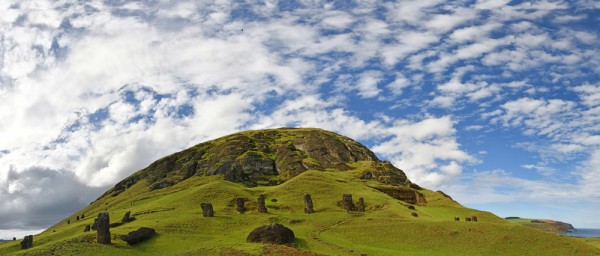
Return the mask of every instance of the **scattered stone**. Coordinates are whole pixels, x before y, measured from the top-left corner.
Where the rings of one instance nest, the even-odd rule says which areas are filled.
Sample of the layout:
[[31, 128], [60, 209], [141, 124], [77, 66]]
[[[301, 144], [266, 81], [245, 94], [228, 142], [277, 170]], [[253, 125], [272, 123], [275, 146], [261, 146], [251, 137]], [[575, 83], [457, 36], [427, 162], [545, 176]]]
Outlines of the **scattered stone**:
[[364, 200], [361, 196], [361, 199], [360, 197], [356, 206], [356, 210], [360, 212], [365, 212], [365, 207], [366, 209], [365, 205]]
[[265, 197], [264, 195], [260, 195], [258, 198], [258, 211], [261, 213], [267, 213], [267, 209], [265, 203]]
[[411, 215], [414, 217], [418, 217], [418, 214], [416, 212], [412, 212]]
[[29, 235], [24, 237], [23, 241], [20, 242], [21, 248], [22, 249], [28, 249], [33, 247], [33, 236], [31, 235]]
[[312, 199], [310, 194], [306, 193], [305, 195], [304, 193], [304, 199], [305, 207], [304, 212], [307, 213], [314, 213], [313, 204]]
[[477, 216], [472, 216], [472, 218], [471, 218], [473, 222], [477, 222], [478, 220]]
[[211, 203], [201, 203], [201, 207], [203, 212], [203, 216], [206, 217], [214, 217], [214, 212], [213, 207]]
[[467, 222], [471, 221], [471, 218], [470, 217], [466, 217], [465, 220], [465, 221], [469, 221]]
[[97, 219], [97, 242], [100, 244], [110, 244], [111, 242], [110, 229], [110, 222], [109, 213], [107, 212], [100, 212]]
[[89, 232], [91, 228], [89, 224], [87, 224], [84, 229], [84, 232]]
[[237, 198], [236, 201], [236, 210], [240, 213], [244, 213], [246, 209], [245, 210], [244, 202], [245, 204], [245, 199], [243, 198]]
[[345, 210], [350, 211], [354, 211], [355, 209], [355, 207], [353, 203], [352, 196], [351, 194], [343, 194], [343, 198], [342, 205]]
[[130, 211], [127, 211], [122, 219], [122, 221], [120, 221], [124, 224], [125, 223], [131, 222], [137, 219], [134, 217], [130, 217]]
[[415, 210], [415, 207], [412, 205], [408, 205], [407, 208], [411, 210]]
[[460, 221], [460, 218], [458, 217], [454, 217], [455, 222], [456, 221]]
[[248, 242], [258, 243], [281, 244], [287, 244], [291, 243], [295, 240], [295, 236], [293, 231], [286, 227], [278, 223], [274, 223], [269, 225], [259, 227], [253, 230], [248, 236], [246, 240]]
[[129, 245], [133, 245], [139, 243], [148, 239], [152, 237], [157, 233], [154, 229], [146, 227], [142, 227], [138, 229], [138, 230], [130, 232], [125, 236], [121, 236], [121, 239], [129, 244]]
[[95, 218], [93, 223], [91, 227], [92, 230], [97, 230], [98, 220], [99, 219]]

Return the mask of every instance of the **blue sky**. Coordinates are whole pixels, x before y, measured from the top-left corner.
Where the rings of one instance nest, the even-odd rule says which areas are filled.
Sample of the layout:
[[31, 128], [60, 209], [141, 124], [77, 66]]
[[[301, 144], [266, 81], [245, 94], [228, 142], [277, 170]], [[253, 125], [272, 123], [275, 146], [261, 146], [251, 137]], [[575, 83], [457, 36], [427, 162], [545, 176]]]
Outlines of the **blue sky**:
[[0, 238], [44, 228], [87, 204], [108, 187], [160, 157], [210, 139], [242, 130], [292, 126], [320, 127], [349, 136], [371, 147], [382, 159], [390, 160], [415, 182], [432, 190], [442, 190], [468, 207], [492, 211], [498, 215], [556, 219], [572, 223], [577, 227], [600, 227], [600, 150], [600, 4], [595, 1], [505, 1], [328, 1], [308, 0], [284, 1], [108, 1], [37, 0], [0, 2], [0, 222]]

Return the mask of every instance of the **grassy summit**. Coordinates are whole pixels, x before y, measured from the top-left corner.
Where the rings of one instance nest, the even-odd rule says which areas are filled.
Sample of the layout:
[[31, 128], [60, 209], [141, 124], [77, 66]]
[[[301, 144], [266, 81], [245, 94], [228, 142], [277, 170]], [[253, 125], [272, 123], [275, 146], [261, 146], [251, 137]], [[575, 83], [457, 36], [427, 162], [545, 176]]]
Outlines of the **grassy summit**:
[[[41, 234], [34, 237], [33, 248], [20, 251], [19, 241], [0, 244], [0, 255], [258, 255], [533, 255], [600, 255], [600, 250], [573, 238], [564, 237], [511, 223], [492, 214], [463, 207], [442, 193], [423, 189], [409, 181], [403, 172], [387, 162], [380, 161], [370, 150], [349, 138], [318, 129], [276, 129], [242, 132], [200, 144], [157, 161], [120, 182], [91, 204], [56, 224]], [[92, 224], [95, 217], [106, 208], [113, 222], [119, 221], [128, 210], [138, 220], [110, 229], [114, 238], [142, 227], [156, 228], [158, 236], [132, 247], [119, 239], [113, 239], [111, 245], [100, 245], [95, 242], [96, 232], [83, 232], [85, 224]], [[246, 243], [245, 238], [254, 228], [274, 222], [283, 224], [294, 231], [296, 239], [292, 247]], [[343, 194], [352, 194], [355, 202], [360, 197], [365, 198], [366, 212], [346, 211], [339, 205]], [[215, 218], [203, 218], [200, 206], [201, 202], [211, 202], [215, 210]], [[315, 213], [304, 214], [303, 196], [306, 192], [312, 195]], [[258, 213], [256, 198], [265, 194], [268, 213]], [[246, 207], [248, 211], [243, 214], [237, 213], [235, 201], [239, 197], [247, 198]], [[479, 222], [466, 222], [465, 217], [477, 216]], [[460, 217], [460, 221], [454, 221], [454, 217]], [[75, 220], [83, 214], [84, 219]]]

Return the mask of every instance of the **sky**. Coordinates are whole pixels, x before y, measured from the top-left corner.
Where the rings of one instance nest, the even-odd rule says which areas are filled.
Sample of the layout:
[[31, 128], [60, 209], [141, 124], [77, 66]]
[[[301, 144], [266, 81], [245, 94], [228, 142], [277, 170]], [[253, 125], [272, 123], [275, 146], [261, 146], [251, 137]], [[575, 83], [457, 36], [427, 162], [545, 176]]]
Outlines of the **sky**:
[[38, 232], [86, 205], [117, 182], [163, 156], [221, 136], [243, 130], [282, 127], [318, 127], [346, 135], [370, 147], [383, 160], [389, 160], [416, 183], [433, 190], [442, 190], [467, 207], [490, 211], [502, 217], [515, 216], [561, 220], [579, 227], [600, 228], [600, 197], [600, 2], [592, 0], [552, 0], [530, 1], [490, 0], [448, 1], [324, 1], [314, 0], [216, 1], [32, 0], [1, 0], [0, 5], [0, 239]]

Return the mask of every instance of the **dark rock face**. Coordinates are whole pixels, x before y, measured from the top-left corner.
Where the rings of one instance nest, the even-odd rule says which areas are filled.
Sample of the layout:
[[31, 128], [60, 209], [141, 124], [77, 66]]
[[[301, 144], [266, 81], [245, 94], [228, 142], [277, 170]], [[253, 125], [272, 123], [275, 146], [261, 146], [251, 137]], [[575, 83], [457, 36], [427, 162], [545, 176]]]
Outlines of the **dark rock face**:
[[412, 204], [424, 205], [428, 203], [427, 202], [424, 196], [419, 192], [413, 189], [401, 187], [383, 186], [374, 187], [374, 188], [390, 196], [399, 200]]
[[213, 207], [211, 203], [201, 203], [201, 207], [203, 212], [203, 216], [206, 217], [214, 217], [214, 212]]
[[305, 195], [304, 193], [304, 201], [305, 207], [304, 212], [307, 213], [314, 213], [313, 204], [313, 202], [310, 194], [306, 193]]
[[365, 205], [364, 200], [361, 196], [361, 199], [360, 197], [356, 206], [356, 210], [360, 212], [365, 212]]
[[248, 242], [258, 243], [279, 244], [287, 244], [291, 243], [295, 240], [295, 236], [293, 231], [283, 225], [274, 223], [266, 226], [262, 226], [255, 229], [249, 234], [246, 240]]
[[29, 236], [25, 236], [23, 240], [21, 242], [20, 241], [21, 249], [28, 249], [33, 247], [33, 235], [27, 235]]
[[343, 194], [342, 207], [347, 211], [354, 211], [355, 209], [354, 203], [353, 202], [352, 195], [350, 194]]
[[[404, 184], [408, 181], [405, 174], [390, 163], [379, 161], [373, 152], [364, 146], [349, 138], [331, 132], [318, 129], [303, 129], [283, 128], [267, 130], [242, 132], [199, 144], [189, 149], [170, 155], [155, 162], [146, 168], [116, 184], [114, 188], [106, 192], [103, 196], [116, 196], [142, 180], [149, 180], [151, 190], [169, 187], [195, 175], [224, 175], [225, 179], [230, 181], [254, 183], [258, 181], [266, 181], [270, 184], [278, 184], [296, 176], [309, 169], [323, 170], [327, 168], [334, 168], [340, 170], [351, 170], [350, 164], [359, 161], [373, 161], [372, 165], [363, 177], [376, 180], [388, 184]], [[277, 176], [274, 180], [272, 176]]]
[[258, 211], [261, 213], [267, 213], [267, 209], [265, 203], [265, 197], [264, 195], [260, 195], [258, 198]]
[[133, 217], [130, 217], [130, 211], [127, 211], [122, 219], [122, 221], [121, 221], [123, 224], [126, 223], [133, 221], [137, 218]]
[[154, 229], [146, 227], [142, 227], [138, 229], [138, 230], [130, 232], [125, 236], [121, 236], [121, 239], [129, 244], [129, 245], [133, 245], [139, 243], [148, 239], [152, 237], [157, 233]]
[[110, 244], [111, 242], [110, 227], [110, 220], [108, 212], [100, 212], [97, 219], [97, 242], [100, 244]]
[[236, 210], [240, 213], [244, 213], [246, 209], [245, 210], [244, 202], [245, 204], [245, 199], [243, 198], [236, 198]]
[[84, 232], [89, 232], [91, 228], [89, 224], [87, 224], [84, 229]]

